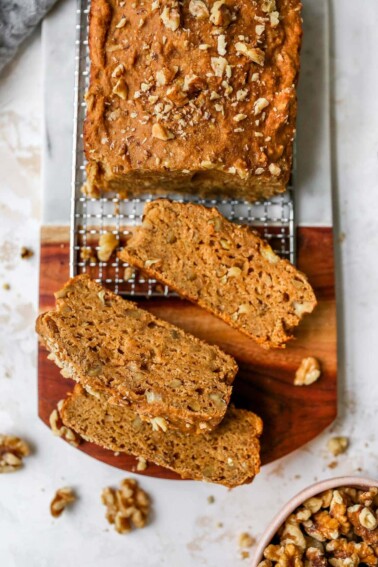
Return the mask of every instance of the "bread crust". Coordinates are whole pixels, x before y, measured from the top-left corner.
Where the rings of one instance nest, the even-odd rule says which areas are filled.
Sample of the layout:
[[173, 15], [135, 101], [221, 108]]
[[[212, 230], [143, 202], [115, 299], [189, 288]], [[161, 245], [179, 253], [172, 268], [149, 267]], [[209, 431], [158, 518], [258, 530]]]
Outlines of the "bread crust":
[[290, 175], [297, 106], [296, 91], [302, 30], [301, 19], [301, 4], [299, 0], [259, 0], [253, 3], [248, 0], [185, 0], [181, 4], [176, 0], [149, 0], [142, 4], [126, 2], [121, 4], [115, 0], [92, 0], [89, 29], [89, 42], [91, 62], [90, 84], [87, 96], [87, 115], [84, 127], [84, 143], [87, 160], [87, 182], [84, 189], [87, 194], [97, 196], [101, 190], [113, 190], [125, 196], [140, 193], [190, 192], [205, 195], [226, 195], [250, 200], [266, 198], [285, 190]]

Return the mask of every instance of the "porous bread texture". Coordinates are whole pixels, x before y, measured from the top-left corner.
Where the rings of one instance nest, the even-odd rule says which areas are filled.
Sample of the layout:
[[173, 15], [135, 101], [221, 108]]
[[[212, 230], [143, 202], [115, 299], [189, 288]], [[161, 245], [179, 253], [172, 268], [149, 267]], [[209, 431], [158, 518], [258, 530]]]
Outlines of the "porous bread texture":
[[144, 4], [114, 0], [91, 0], [89, 39], [91, 65], [84, 135], [85, 154], [88, 161], [85, 193], [97, 197], [102, 189], [128, 195], [142, 193], [192, 192], [207, 195], [226, 195], [250, 200], [267, 198], [284, 190], [290, 177], [297, 106], [296, 90], [302, 29], [300, 0], [183, 0], [147, 0]]
[[259, 438], [262, 432], [262, 421], [258, 416], [246, 410], [229, 407], [224, 419], [214, 431], [200, 435], [186, 434], [176, 431], [154, 431], [129, 408], [107, 404], [89, 394], [81, 386], [75, 386], [74, 393], [65, 400], [61, 413], [64, 424], [75, 431], [85, 439], [113, 451], [125, 453], [140, 457], [177, 472], [183, 478], [206, 481], [225, 485], [231, 487], [250, 482], [260, 470], [260, 449]]
[[149, 421], [155, 429], [178, 429], [202, 433], [215, 427], [223, 418], [230, 398], [233, 381], [238, 368], [234, 359], [215, 346], [211, 346], [176, 327], [155, 317], [135, 304], [105, 289], [84, 274], [71, 279], [56, 295], [56, 308], [39, 316], [36, 327], [38, 333], [65, 377], [74, 379], [95, 395], [116, 404], [126, 405], [130, 404], [143, 420]]
[[181, 295], [201, 306], [266, 347], [282, 348], [292, 337], [292, 330], [298, 325], [304, 314], [312, 312], [316, 304], [315, 295], [305, 276], [286, 260], [280, 259], [257, 233], [245, 226], [239, 226], [227, 220], [215, 209], [209, 209], [201, 205], [179, 203], [159, 198], [145, 205], [143, 223], [135, 229], [126, 246], [120, 253], [120, 258], [174, 289]]

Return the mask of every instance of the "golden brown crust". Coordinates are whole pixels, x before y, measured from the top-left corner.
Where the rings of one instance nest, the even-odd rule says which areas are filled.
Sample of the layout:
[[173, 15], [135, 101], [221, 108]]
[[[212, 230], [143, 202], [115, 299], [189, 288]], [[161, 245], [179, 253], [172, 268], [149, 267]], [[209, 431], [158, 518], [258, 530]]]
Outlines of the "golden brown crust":
[[113, 0], [93, 0], [91, 6], [89, 39], [91, 58], [90, 88], [87, 97], [88, 109], [84, 133], [88, 180], [85, 190], [94, 195], [101, 189], [117, 191], [124, 194], [140, 192], [185, 191], [207, 194], [220, 193], [251, 199], [266, 197], [284, 190], [290, 175], [296, 112], [296, 84], [299, 66], [301, 32], [300, 0], [185, 0], [181, 4], [176, 0], [148, 0], [144, 3]]
[[223, 418], [230, 398], [233, 380], [238, 369], [235, 360], [215, 346], [211, 346], [176, 327], [155, 317], [132, 302], [124, 300], [101, 286], [84, 275], [72, 279], [56, 294], [57, 302], [56, 308], [39, 316], [36, 326], [37, 332], [51, 353], [50, 357], [60, 366], [64, 377], [73, 379], [98, 396], [115, 404], [131, 405], [141, 417], [156, 427], [203, 433], [214, 428]]
[[136, 228], [126, 246], [120, 253], [121, 259], [138, 268], [177, 291], [180, 295], [201, 306], [265, 347], [283, 348], [286, 342], [292, 338], [292, 331], [299, 323], [305, 313], [311, 313], [316, 305], [316, 298], [307, 278], [286, 260], [280, 259], [266, 242], [248, 227], [236, 225], [223, 217], [217, 209], [209, 209], [200, 205], [180, 203], [162, 199], [157, 199], [145, 205], [143, 224]]
[[230, 487], [250, 482], [260, 470], [260, 449], [259, 438], [262, 432], [262, 421], [258, 416], [246, 410], [229, 407], [224, 419], [216, 429], [201, 436], [169, 431], [165, 432], [157, 431], [152, 432], [147, 424], [140, 421], [137, 415], [128, 408], [108, 405], [91, 396], [80, 386], [75, 386], [73, 394], [66, 399], [61, 410], [62, 418], [65, 425], [74, 430], [84, 438], [108, 449], [135, 455], [175, 471], [184, 478], [214, 482]]

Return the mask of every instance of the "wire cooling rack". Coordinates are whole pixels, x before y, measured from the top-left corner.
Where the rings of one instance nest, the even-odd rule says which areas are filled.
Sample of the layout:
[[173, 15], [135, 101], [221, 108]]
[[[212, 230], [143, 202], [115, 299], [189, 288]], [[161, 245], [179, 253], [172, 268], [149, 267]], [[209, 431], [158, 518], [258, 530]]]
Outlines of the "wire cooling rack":
[[[88, 87], [89, 75], [88, 20], [90, 0], [77, 0], [77, 27], [74, 129], [72, 187], [71, 227], [70, 242], [70, 269], [71, 277], [86, 272], [94, 279], [119, 293], [135, 296], [173, 295], [169, 288], [135, 271], [117, 257], [117, 251], [122, 248], [132, 227], [141, 223], [144, 205], [156, 197], [148, 195], [130, 199], [121, 199], [116, 195], [106, 193], [95, 199], [83, 195], [81, 189], [85, 181], [85, 160], [82, 134], [85, 109], [84, 95]], [[276, 253], [294, 263], [295, 259], [295, 245], [293, 183], [294, 174], [286, 193], [263, 202], [250, 203], [245, 201], [225, 199], [204, 199], [187, 195], [165, 195], [170, 199], [182, 202], [193, 202], [217, 207], [222, 214], [234, 222], [254, 227], [269, 242]], [[113, 233], [118, 241], [117, 247], [107, 262], [98, 260], [99, 240], [103, 233]]]

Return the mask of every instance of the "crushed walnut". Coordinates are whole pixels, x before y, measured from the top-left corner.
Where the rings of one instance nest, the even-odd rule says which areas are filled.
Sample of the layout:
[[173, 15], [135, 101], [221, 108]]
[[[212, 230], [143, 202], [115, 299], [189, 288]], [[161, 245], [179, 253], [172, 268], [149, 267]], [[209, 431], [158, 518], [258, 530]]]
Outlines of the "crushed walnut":
[[108, 487], [103, 490], [101, 496], [102, 503], [107, 507], [106, 516], [109, 523], [114, 525], [117, 532], [122, 534], [130, 532], [132, 527], [139, 528], [143, 528], [147, 524], [150, 510], [150, 499], [146, 492], [140, 488], [138, 482], [133, 479], [127, 478], [122, 481], [119, 489], [115, 489]]
[[321, 372], [319, 363], [317, 359], [313, 357], [307, 357], [302, 360], [296, 372], [294, 381], [294, 385], [299, 386], [306, 386], [311, 384], [315, 382], [319, 379]]
[[314, 497], [308, 499], [291, 514], [266, 548], [264, 552], [264, 559], [260, 562], [258, 567], [290, 566], [303, 567], [356, 567], [361, 563], [372, 567], [378, 565], [378, 487], [372, 487], [367, 490], [353, 487], [343, 487], [332, 490], [328, 490]]
[[0, 435], [0, 474], [5, 473], [14, 472], [20, 469], [23, 465], [23, 458], [30, 454], [30, 449], [27, 443], [18, 437], [7, 435]]
[[31, 249], [24, 246], [21, 249], [20, 253], [20, 257], [23, 259], [28, 259], [34, 256], [34, 252]]
[[63, 512], [67, 506], [75, 501], [76, 497], [73, 490], [69, 487], [65, 487], [57, 490], [52, 501], [51, 500], [50, 509], [51, 514], [54, 518], [58, 518]]
[[347, 449], [349, 445], [349, 440], [347, 437], [343, 436], [336, 436], [329, 439], [327, 445], [328, 450], [335, 456], [337, 456], [345, 452]]
[[107, 232], [100, 235], [99, 241], [99, 248], [97, 252], [97, 256], [101, 262], [107, 262], [110, 258], [113, 252], [116, 248], [119, 243], [118, 239], [113, 233]]
[[64, 400], [60, 400], [57, 405], [57, 407], [52, 412], [49, 418], [50, 427], [54, 435], [60, 437], [75, 447], [79, 446], [82, 440], [82, 438], [75, 432], [64, 425], [61, 416], [61, 411]]

